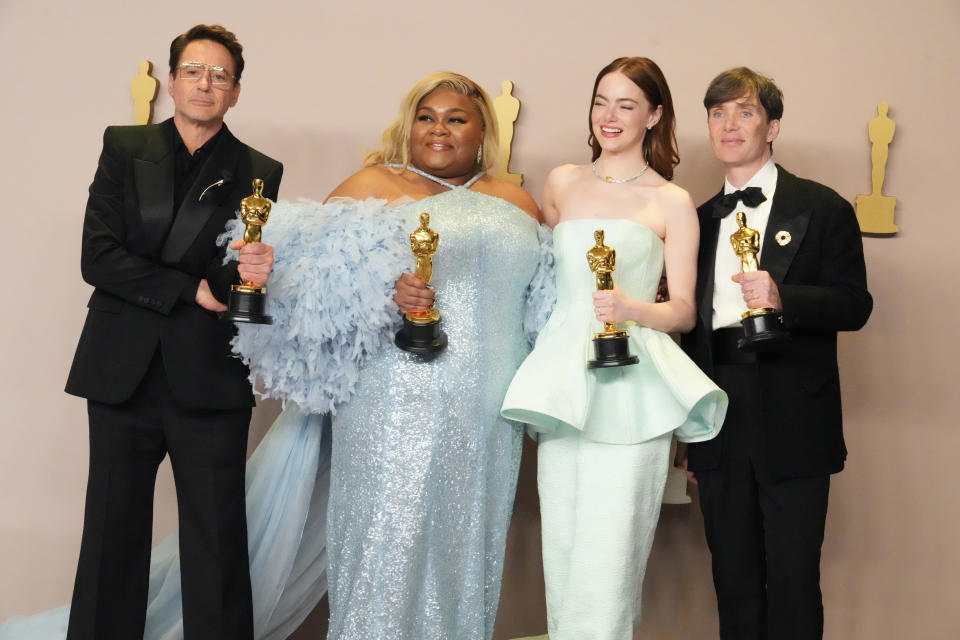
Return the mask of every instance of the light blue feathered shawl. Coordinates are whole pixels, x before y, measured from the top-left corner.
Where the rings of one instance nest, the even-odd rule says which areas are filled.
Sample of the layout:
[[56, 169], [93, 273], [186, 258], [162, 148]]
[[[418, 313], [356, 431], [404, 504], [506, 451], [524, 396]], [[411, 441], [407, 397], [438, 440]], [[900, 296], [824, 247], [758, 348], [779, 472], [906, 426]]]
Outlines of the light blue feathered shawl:
[[[339, 197], [324, 204], [307, 200], [275, 203], [263, 239], [275, 247], [275, 260], [268, 286], [267, 313], [273, 317], [273, 325], [238, 325], [238, 334], [232, 341], [233, 350], [250, 368], [251, 383], [259, 380], [258, 395], [292, 401], [309, 413], [335, 413], [335, 406], [352, 395], [363, 362], [379, 349], [390, 347], [401, 320], [393, 298], [395, 282], [412, 263], [402, 204], [390, 204], [378, 199], [356, 200]], [[556, 298], [551, 230], [540, 226], [541, 264], [529, 287], [523, 330], [532, 344], [552, 310]], [[239, 218], [231, 221], [217, 242], [223, 244], [242, 236], [244, 227]], [[236, 259], [236, 251], [228, 251], [227, 259]]]

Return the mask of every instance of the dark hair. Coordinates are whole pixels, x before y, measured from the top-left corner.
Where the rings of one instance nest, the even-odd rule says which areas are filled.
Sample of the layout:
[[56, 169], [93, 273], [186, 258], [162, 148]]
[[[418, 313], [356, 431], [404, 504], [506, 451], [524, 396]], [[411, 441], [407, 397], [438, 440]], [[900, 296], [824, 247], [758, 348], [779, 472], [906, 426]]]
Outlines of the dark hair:
[[242, 54], [243, 48], [234, 33], [219, 25], [201, 25], [195, 26], [186, 32], [178, 36], [171, 42], [169, 63], [171, 75], [175, 75], [183, 52], [189, 43], [198, 40], [209, 40], [223, 45], [232, 56], [234, 64], [233, 76], [235, 81], [239, 82], [244, 66], [244, 62]]
[[[642, 145], [644, 158], [650, 167], [667, 180], [672, 180], [675, 167], [679, 162], [675, 132], [675, 116], [670, 91], [662, 71], [651, 59], [640, 57], [622, 57], [613, 61], [602, 69], [597, 76], [591, 98], [591, 109], [596, 96], [599, 83], [603, 77], [610, 73], [619, 72], [625, 75], [639, 87], [652, 107], [662, 106], [662, 114], [658, 123], [645, 135]], [[600, 156], [601, 148], [593, 133], [592, 126], [592, 119], [588, 113], [589, 145], [592, 149], [592, 161]]]
[[768, 121], [781, 120], [783, 112], [783, 93], [773, 80], [746, 67], [738, 67], [722, 72], [713, 79], [707, 89], [703, 102], [704, 106], [708, 111], [717, 105], [744, 97], [756, 97], [763, 109]]

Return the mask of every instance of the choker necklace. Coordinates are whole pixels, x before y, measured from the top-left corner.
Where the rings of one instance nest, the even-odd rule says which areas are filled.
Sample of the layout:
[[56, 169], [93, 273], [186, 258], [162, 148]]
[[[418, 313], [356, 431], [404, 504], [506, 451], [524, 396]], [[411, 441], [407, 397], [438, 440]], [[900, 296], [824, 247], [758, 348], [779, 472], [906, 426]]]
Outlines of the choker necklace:
[[612, 178], [611, 176], [601, 176], [598, 172], [596, 166], [596, 161], [594, 161], [591, 166], [594, 175], [608, 183], [622, 184], [630, 182], [639, 178], [649, 169], [649, 164], [645, 164], [643, 168], [637, 173], [629, 178], [619, 179]]
[[455, 185], [443, 179], [421, 170], [411, 165], [404, 166], [398, 163], [385, 163], [383, 166], [400, 169], [405, 169], [446, 187], [452, 190], [460, 188], [469, 188], [484, 175], [484, 171], [479, 172], [462, 185]]

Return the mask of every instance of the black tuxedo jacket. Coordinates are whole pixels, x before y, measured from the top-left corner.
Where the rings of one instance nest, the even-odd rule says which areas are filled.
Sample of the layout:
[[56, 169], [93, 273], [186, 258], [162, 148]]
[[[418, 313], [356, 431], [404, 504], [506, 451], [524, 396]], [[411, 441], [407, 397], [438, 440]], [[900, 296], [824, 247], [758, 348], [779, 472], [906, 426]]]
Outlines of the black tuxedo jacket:
[[[866, 273], [860, 231], [852, 206], [832, 190], [820, 184], [794, 176], [778, 165], [777, 184], [762, 244], [760, 269], [768, 271], [778, 287], [782, 302], [784, 323], [793, 340], [757, 356], [760, 388], [748, 391], [762, 396], [764, 437], [762, 445], [769, 473], [782, 477], [800, 477], [840, 472], [847, 454], [843, 438], [837, 355], [837, 331], [860, 329], [869, 317], [874, 302], [866, 287]], [[718, 238], [720, 220], [713, 217], [714, 203], [723, 195], [722, 191], [698, 208], [701, 233], [696, 294], [698, 309], [697, 324], [692, 332], [681, 337], [684, 350], [709, 375], [713, 375], [712, 324], [714, 268], [717, 248], [730, 251], [728, 238]], [[723, 431], [717, 439], [689, 447], [689, 468], [694, 471], [712, 469], [718, 466], [723, 443]], [[782, 246], [774, 240], [779, 231], [788, 231], [791, 241]]]
[[[125, 401], [137, 387], [159, 346], [168, 380], [175, 397], [187, 407], [206, 409], [235, 409], [254, 405], [245, 366], [229, 352], [234, 326], [194, 303], [199, 279], [206, 278], [216, 298], [226, 303], [230, 285], [237, 279], [236, 262], [223, 265], [224, 248], [216, 246], [215, 240], [239, 208], [240, 199], [252, 193], [252, 179], [264, 179], [264, 195], [276, 201], [283, 165], [239, 142], [226, 127], [176, 214], [174, 210], [174, 124], [172, 119], [156, 125], [111, 127], [105, 130], [103, 148], [88, 198], [83, 229], [81, 269], [84, 280], [95, 287], [88, 304], [88, 313], [65, 389], [69, 393], [113, 405]], [[222, 179], [222, 186], [210, 188], [200, 197], [205, 188]]]

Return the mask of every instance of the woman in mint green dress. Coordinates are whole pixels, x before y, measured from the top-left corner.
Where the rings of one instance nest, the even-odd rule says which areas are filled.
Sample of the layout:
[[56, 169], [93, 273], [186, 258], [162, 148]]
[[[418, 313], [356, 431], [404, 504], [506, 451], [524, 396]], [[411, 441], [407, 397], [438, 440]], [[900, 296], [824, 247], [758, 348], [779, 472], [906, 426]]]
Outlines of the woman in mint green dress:
[[[668, 467], [671, 438], [694, 443], [717, 435], [727, 407], [727, 397], [682, 352], [667, 333], [690, 330], [695, 320], [694, 293], [699, 232], [697, 216], [688, 193], [670, 182], [677, 160], [672, 99], [658, 65], [645, 58], [619, 58], [597, 75], [590, 114], [592, 164], [559, 166], [549, 174], [543, 197], [543, 218], [553, 228], [558, 304], [508, 389], [502, 408], [502, 416], [528, 423], [539, 439], [538, 468], [549, 633], [551, 640], [630, 640], [639, 619], [642, 581], [659, 514]], [[630, 366], [589, 369], [586, 363], [594, 357], [592, 335], [602, 330], [606, 321], [629, 333], [630, 350], [640, 361]], [[615, 289], [598, 292], [586, 255], [601, 228], [605, 233], [605, 244], [616, 251]], [[665, 270], [669, 287], [669, 301], [655, 304], [658, 284]]]

